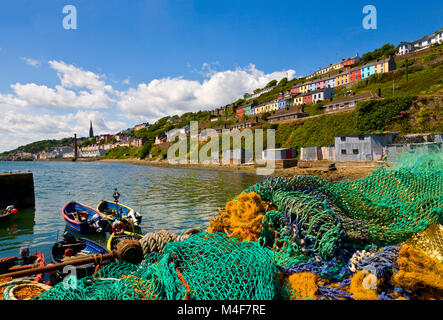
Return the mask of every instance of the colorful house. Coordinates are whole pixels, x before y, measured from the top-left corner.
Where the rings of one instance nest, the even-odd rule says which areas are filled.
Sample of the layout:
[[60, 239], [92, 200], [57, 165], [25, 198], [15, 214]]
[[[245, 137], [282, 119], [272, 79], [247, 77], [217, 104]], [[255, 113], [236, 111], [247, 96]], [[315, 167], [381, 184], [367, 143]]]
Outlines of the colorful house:
[[311, 103], [315, 103], [328, 99], [328, 100], [332, 100], [335, 94], [335, 92], [330, 88], [326, 88], [324, 89], [318, 90], [311, 93]]
[[350, 82], [352, 83], [361, 80], [361, 68], [355, 68], [350, 71]]
[[286, 108], [287, 103], [286, 99], [282, 99], [278, 101], [278, 108], [279, 110], [282, 109]]
[[244, 115], [244, 107], [238, 107], [236, 110], [236, 118], [242, 118]]
[[355, 64], [356, 63], [360, 62], [361, 58], [360, 59], [358, 52], [355, 57], [349, 58], [347, 60], [343, 60], [341, 63], [342, 68], [343, 67], [347, 66], [351, 66]]
[[260, 114], [265, 112], [264, 109], [265, 111], [264, 107], [265, 109], [266, 104], [261, 104], [255, 107], [255, 114]]
[[344, 72], [346, 73], [342, 73], [336, 76], [336, 85], [338, 86], [345, 85], [350, 83], [350, 73], [348, 72]]
[[301, 86], [300, 84], [300, 88], [299, 93], [307, 93], [309, 90], [309, 84], [302, 84]]
[[308, 82], [309, 90], [309, 91], [313, 91], [317, 90], [317, 87], [316, 82], [310, 82], [309, 84]]
[[386, 73], [395, 70], [396, 66], [396, 65], [395, 61], [393, 57], [390, 57], [390, 58], [382, 60], [377, 60], [374, 67], [375, 73]]
[[375, 65], [371, 63], [372, 64], [368, 64], [362, 67], [361, 68], [361, 79], [365, 79], [370, 77], [371, 75], [375, 74]]
[[269, 103], [268, 104], [266, 110], [266, 112], [270, 112], [275, 111], [279, 109], [278, 107], [278, 103], [277, 100], [275, 100]]
[[328, 87], [332, 88], [336, 87], [336, 78], [334, 77], [332, 78], [330, 78], [324, 81], [326, 81], [326, 87]]
[[294, 106], [301, 105], [303, 105], [304, 101], [304, 96], [302, 95], [300, 95], [294, 98]]
[[313, 102], [313, 95], [310, 93], [306, 93], [308, 94], [303, 95], [303, 103], [306, 104], [312, 104]]

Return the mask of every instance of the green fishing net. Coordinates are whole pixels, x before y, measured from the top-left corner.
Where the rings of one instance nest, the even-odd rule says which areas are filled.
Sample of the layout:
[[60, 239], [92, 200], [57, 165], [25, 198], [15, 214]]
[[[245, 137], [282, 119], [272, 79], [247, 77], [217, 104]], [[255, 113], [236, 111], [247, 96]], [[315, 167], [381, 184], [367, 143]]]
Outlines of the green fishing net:
[[[291, 178], [270, 178], [249, 188], [244, 192], [256, 192], [266, 201], [275, 205], [278, 210], [267, 212], [262, 222], [261, 235], [258, 242], [241, 242], [225, 234], [201, 232], [182, 242], [167, 243], [163, 254], [152, 253], [139, 266], [123, 262], [110, 263], [97, 271], [94, 276], [75, 281], [75, 285], [71, 286], [61, 283], [36, 298], [44, 300], [176, 300], [182, 299], [203, 300], [258, 300], [283, 299], [296, 295], [278, 281], [279, 272], [285, 275], [306, 271], [313, 272], [324, 278], [340, 281], [348, 276], [350, 259], [357, 250], [379, 250], [383, 247], [396, 245], [443, 219], [443, 153], [416, 156], [405, 154], [401, 164], [383, 167], [366, 177], [356, 181], [333, 184], [319, 178], [310, 176], [299, 176]], [[344, 294], [327, 287], [319, 286], [322, 291], [337, 297]], [[394, 266], [388, 260], [389, 269]]]
[[[364, 246], [371, 244], [381, 246], [398, 244], [410, 238], [413, 234], [424, 230], [441, 219], [443, 212], [443, 157], [440, 152], [405, 162], [405, 166], [394, 169], [382, 167], [371, 175], [356, 181], [333, 184], [319, 178], [310, 176], [299, 176], [291, 178], [270, 178], [249, 188], [244, 192], [255, 192], [261, 195], [262, 199], [276, 205], [281, 215], [278, 219], [266, 217], [263, 225], [266, 233], [267, 229], [278, 230], [279, 240], [285, 242], [285, 252], [292, 251], [289, 255], [301, 261], [308, 256], [328, 260], [338, 255], [344, 245], [364, 248]], [[269, 239], [269, 235], [261, 237]]]
[[272, 300], [278, 292], [276, 275], [277, 269], [272, 251], [262, 247], [257, 242], [241, 242], [218, 233], [214, 234], [201, 232], [182, 242], [174, 242], [167, 244], [163, 255], [152, 254], [139, 266], [123, 262], [119, 262], [106, 265], [92, 277], [85, 278], [78, 281], [75, 288], [67, 288], [62, 282], [37, 298], [43, 300], [124, 300], [128, 299], [143, 300], [163, 299], [174, 300], [182, 299], [209, 300]]

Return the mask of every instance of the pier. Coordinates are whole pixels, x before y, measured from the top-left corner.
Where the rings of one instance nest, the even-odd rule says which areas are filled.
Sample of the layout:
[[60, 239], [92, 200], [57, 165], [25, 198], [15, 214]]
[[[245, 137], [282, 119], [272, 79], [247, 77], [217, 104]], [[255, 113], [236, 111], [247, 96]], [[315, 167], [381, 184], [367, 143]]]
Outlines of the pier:
[[0, 208], [4, 208], [9, 205], [13, 205], [19, 208], [30, 208], [35, 207], [35, 203], [34, 184], [33, 175], [30, 171], [25, 173], [10, 173], [0, 174]]

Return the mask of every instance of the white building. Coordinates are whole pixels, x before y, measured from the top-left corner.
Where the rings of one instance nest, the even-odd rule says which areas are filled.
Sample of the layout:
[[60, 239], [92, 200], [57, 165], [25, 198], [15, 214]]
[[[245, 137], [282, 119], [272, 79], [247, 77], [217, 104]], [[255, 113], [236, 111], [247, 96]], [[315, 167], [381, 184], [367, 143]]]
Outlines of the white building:
[[399, 55], [403, 55], [413, 51], [428, 48], [433, 45], [436, 44], [442, 44], [443, 42], [443, 28], [438, 31], [436, 31], [433, 35], [429, 36], [426, 36], [418, 40], [411, 42], [401, 42], [399, 46], [398, 56]]

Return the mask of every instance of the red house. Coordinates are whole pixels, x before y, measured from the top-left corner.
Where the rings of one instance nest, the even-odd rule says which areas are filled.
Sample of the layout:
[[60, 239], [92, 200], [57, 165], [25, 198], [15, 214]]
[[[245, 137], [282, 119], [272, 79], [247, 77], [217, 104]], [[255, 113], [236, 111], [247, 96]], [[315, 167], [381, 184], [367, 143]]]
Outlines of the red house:
[[236, 111], [236, 117], [239, 118], [243, 117], [244, 115], [244, 109], [243, 107], [239, 107]]
[[289, 91], [293, 94], [295, 94], [299, 93], [300, 89], [300, 87], [294, 87]]
[[357, 69], [352, 69], [350, 72], [350, 82], [352, 83], [361, 80], [361, 68], [355, 68]]
[[303, 99], [304, 100], [304, 104], [311, 104], [313, 100], [312, 94], [308, 94], [304, 96]]

